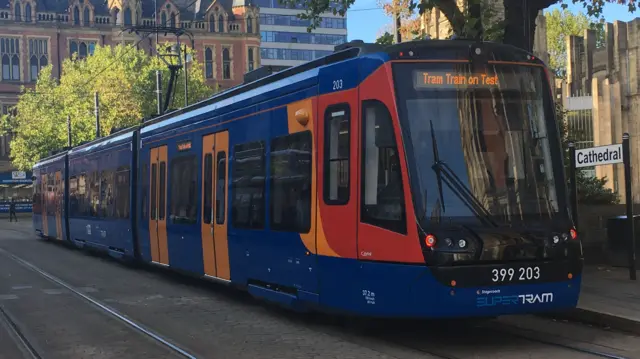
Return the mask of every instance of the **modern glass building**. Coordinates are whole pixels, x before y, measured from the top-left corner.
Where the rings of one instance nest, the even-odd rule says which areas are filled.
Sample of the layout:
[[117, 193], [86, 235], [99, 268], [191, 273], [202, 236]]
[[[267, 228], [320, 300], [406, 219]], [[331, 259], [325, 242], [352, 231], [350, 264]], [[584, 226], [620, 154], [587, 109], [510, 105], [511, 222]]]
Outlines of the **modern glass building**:
[[260, 7], [261, 57], [261, 65], [294, 66], [326, 55], [333, 52], [335, 46], [347, 42], [347, 18], [339, 15], [328, 14], [323, 15], [321, 24], [309, 34], [307, 31], [310, 21], [299, 19], [296, 15], [304, 12], [304, 10], [292, 9], [280, 4], [278, 0], [257, 0], [253, 3]]

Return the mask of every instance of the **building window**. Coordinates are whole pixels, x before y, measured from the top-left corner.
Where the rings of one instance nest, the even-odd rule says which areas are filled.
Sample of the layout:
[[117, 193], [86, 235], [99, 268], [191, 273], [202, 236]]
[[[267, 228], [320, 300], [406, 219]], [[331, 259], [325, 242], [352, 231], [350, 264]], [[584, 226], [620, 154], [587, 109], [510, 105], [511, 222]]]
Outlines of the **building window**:
[[170, 21], [170, 27], [175, 28], [176, 26], [176, 14], [173, 12], [171, 12]]
[[231, 79], [231, 67], [230, 52], [228, 48], [224, 48], [222, 52], [223, 62], [223, 79]]
[[170, 211], [170, 218], [173, 224], [193, 224], [197, 222], [198, 203], [195, 199], [196, 195], [199, 191], [198, 182], [198, 169], [197, 157], [193, 155], [174, 158], [170, 163], [170, 184], [171, 188]]
[[205, 53], [205, 72], [206, 78], [213, 78], [214, 71], [213, 70], [214, 66], [213, 65], [213, 52], [211, 48], [206, 48]]
[[14, 7], [15, 21], [19, 21], [17, 22], [23, 21], [21, 11], [21, 3], [18, 1], [16, 1], [14, 5]]
[[223, 33], [224, 31], [224, 20], [223, 15], [219, 15], [218, 22], [218, 32]]
[[78, 53], [78, 59], [82, 59], [89, 55], [93, 55], [95, 50], [96, 42], [94, 41], [82, 41], [74, 40], [70, 42], [70, 54], [72, 57], [74, 53]]
[[231, 213], [233, 226], [237, 228], [260, 229], [264, 228], [265, 214], [265, 178], [266, 174], [265, 167], [265, 146], [263, 141], [256, 142], [234, 145], [233, 171], [232, 174], [233, 182], [231, 183], [232, 191], [232, 208]]
[[363, 118], [362, 129], [362, 174], [361, 221], [379, 227], [400, 233], [406, 234], [406, 219], [404, 195], [399, 157], [394, 132], [392, 120], [387, 107], [382, 103], [376, 100], [363, 101], [362, 114]]
[[246, 20], [247, 22], [247, 33], [253, 33], [253, 18], [250, 16], [248, 16]]
[[19, 55], [20, 51], [19, 46], [19, 39], [13, 38], [0, 38], [0, 56], [2, 64], [2, 80], [9, 81], [20, 81], [20, 68]]
[[161, 23], [163, 27], [166, 27], [167, 21], [166, 17], [166, 13], [164, 12], [162, 12], [161, 17]]
[[132, 13], [130, 8], [128, 7], [127, 7], [124, 12], [124, 24], [125, 26], [129, 26], [132, 25]]
[[25, 21], [28, 22], [32, 22], [32, 8], [30, 4], [28, 2], [25, 7]]
[[277, 230], [304, 233], [309, 232], [311, 219], [311, 184], [312, 162], [312, 138], [310, 130], [272, 139], [270, 161], [271, 174], [271, 203], [270, 222], [272, 230]]
[[254, 49], [251, 47], [249, 47], [248, 50], [248, 71], [253, 71], [255, 66], [254, 63]]
[[326, 111], [325, 116], [325, 151], [324, 155], [325, 159], [324, 166], [324, 201], [328, 204], [346, 204], [349, 200], [350, 140], [350, 107], [346, 104], [342, 104], [329, 107]]
[[85, 7], [83, 15], [83, 22], [84, 26], [90, 26], [91, 22], [90, 13], [90, 11], [88, 7]]
[[209, 20], [209, 32], [215, 32], [215, 19], [214, 15], [210, 15]]
[[29, 47], [30, 79], [33, 83], [36, 81], [40, 72], [42, 68], [48, 65], [48, 45], [47, 40], [41, 39], [29, 39]]
[[76, 6], [75, 6], [73, 12], [74, 21], [74, 25], [80, 25], [80, 12], [78, 7]]

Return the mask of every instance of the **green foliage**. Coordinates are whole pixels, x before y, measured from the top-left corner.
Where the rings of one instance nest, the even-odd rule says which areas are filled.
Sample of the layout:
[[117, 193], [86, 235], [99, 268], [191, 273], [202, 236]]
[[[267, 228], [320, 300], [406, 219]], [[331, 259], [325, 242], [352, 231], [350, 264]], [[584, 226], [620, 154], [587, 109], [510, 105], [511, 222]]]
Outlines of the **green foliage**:
[[574, 14], [567, 10], [561, 10], [556, 9], [546, 13], [547, 31], [547, 44], [550, 57], [550, 67], [555, 73], [557, 77], [565, 78], [566, 74], [566, 62], [567, 56], [566, 41], [566, 37], [571, 35], [578, 36], [583, 36], [585, 30], [590, 29], [596, 30], [597, 41], [597, 45], [602, 45], [604, 41], [604, 27], [602, 23], [594, 23], [585, 15], [581, 13]]
[[392, 45], [394, 40], [393, 36], [394, 35], [388, 32], [386, 32], [377, 38], [375, 42], [376, 44], [387, 45]]
[[[585, 175], [583, 170], [579, 168], [576, 171], [576, 181], [578, 196], [578, 203], [596, 205], [615, 204], [619, 204], [619, 194], [606, 187], [608, 180], [605, 176], [604, 178], [590, 177]], [[567, 111], [565, 111], [560, 103], [556, 103], [556, 111], [561, 134], [562, 147], [564, 152], [564, 163], [566, 176], [570, 181], [569, 174], [569, 167], [572, 160], [570, 156], [568, 143], [573, 140], [574, 135], [568, 133], [568, 120]]]
[[[94, 93], [99, 92], [101, 136], [108, 135], [113, 128], [129, 127], [156, 113], [155, 92], [155, 70], [162, 70], [163, 88], [166, 92], [169, 76], [169, 71], [165, 63], [155, 56], [151, 57], [141, 50], [137, 50], [130, 45], [125, 47], [119, 45], [115, 47], [96, 47], [94, 54], [82, 60], [66, 59], [62, 65], [62, 75], [59, 82], [52, 77], [51, 65], [41, 71], [34, 90], [26, 89], [17, 104], [17, 116], [3, 121], [3, 129], [11, 129], [16, 134], [11, 144], [11, 157], [15, 166], [23, 170], [30, 169], [37, 160], [46, 156], [52, 150], [60, 149], [67, 145], [67, 116], [71, 117], [73, 145], [95, 139]], [[190, 104], [209, 96], [214, 92], [205, 84], [202, 67], [199, 63], [192, 61], [188, 66]], [[184, 103], [184, 72], [180, 70], [176, 80], [175, 101], [169, 106], [175, 108], [182, 107]]]

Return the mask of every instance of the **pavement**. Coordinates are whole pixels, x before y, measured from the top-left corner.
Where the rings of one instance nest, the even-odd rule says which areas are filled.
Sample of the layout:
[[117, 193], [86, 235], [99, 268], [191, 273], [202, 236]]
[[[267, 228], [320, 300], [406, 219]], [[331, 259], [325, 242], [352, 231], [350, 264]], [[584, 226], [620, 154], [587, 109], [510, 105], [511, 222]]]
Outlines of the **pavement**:
[[630, 280], [628, 268], [597, 266], [586, 266], [584, 271], [580, 299], [576, 309], [570, 312], [557, 315], [557, 317], [608, 327], [640, 335], [640, 270], [636, 276], [638, 280]]

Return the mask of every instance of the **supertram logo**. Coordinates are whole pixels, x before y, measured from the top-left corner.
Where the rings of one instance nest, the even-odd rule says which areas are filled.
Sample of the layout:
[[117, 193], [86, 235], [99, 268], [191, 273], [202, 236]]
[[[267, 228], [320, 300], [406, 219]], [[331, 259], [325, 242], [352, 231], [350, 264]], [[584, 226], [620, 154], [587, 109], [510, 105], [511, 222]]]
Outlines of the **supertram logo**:
[[554, 298], [552, 293], [544, 293], [540, 294], [527, 294], [503, 296], [488, 296], [478, 297], [476, 301], [477, 307], [491, 307], [498, 306], [521, 305], [533, 304], [552, 303]]

